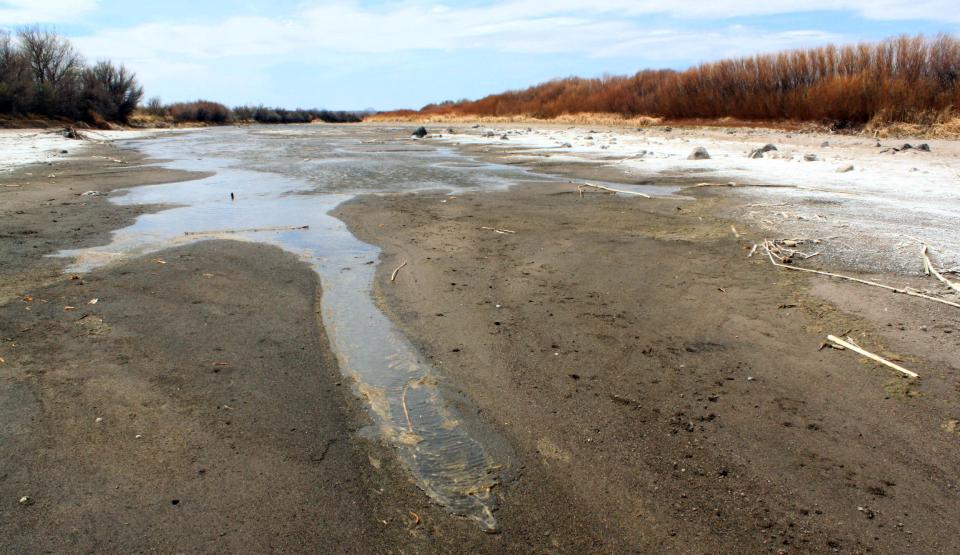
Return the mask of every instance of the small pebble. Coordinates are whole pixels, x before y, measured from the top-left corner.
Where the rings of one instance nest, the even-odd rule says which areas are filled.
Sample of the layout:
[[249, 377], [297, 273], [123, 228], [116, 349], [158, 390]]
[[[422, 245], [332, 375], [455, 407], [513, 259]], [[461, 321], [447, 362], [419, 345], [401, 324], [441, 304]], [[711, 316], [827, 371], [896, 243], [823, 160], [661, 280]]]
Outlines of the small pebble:
[[98, 417], [95, 419], [95, 423], [99, 423], [98, 424], [103, 422], [103, 418], [102, 417]]

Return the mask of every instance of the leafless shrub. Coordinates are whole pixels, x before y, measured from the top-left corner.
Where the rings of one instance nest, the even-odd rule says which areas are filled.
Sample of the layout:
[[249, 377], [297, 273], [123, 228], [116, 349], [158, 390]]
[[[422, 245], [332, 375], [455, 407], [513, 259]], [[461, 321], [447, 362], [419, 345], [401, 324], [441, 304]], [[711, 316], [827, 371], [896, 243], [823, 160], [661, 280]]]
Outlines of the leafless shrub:
[[607, 76], [596, 79], [568, 78], [549, 82], [527, 89], [489, 96], [478, 100], [424, 106], [419, 114], [429, 116], [449, 114], [486, 117], [527, 116], [552, 119], [564, 114], [611, 113], [631, 117], [643, 115], [674, 119], [716, 119], [824, 121], [842, 127], [874, 122], [899, 122], [930, 123], [946, 121], [960, 109], [960, 40], [946, 34], [932, 38], [902, 36], [875, 43], [802, 49], [706, 63], [681, 72], [669, 70], [644, 70], [632, 76]]

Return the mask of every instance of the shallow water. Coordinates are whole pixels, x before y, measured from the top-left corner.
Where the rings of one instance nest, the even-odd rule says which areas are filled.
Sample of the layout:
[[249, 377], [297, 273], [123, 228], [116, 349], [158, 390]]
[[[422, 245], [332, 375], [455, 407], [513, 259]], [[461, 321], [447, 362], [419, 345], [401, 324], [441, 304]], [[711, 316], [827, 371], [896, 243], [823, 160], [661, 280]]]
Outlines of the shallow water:
[[495, 500], [490, 490], [498, 480], [498, 468], [485, 447], [471, 436], [441, 396], [436, 371], [378, 309], [371, 295], [379, 249], [357, 239], [329, 211], [359, 193], [392, 193], [441, 188], [452, 191], [501, 189], [523, 181], [544, 181], [544, 176], [535, 176], [517, 168], [486, 163], [461, 156], [455, 151], [408, 139], [402, 130], [331, 126], [292, 126], [212, 129], [178, 136], [130, 143], [171, 168], [217, 172], [212, 177], [188, 182], [137, 187], [111, 200], [120, 204], [173, 204], [177, 207], [141, 216], [131, 226], [115, 231], [109, 245], [59, 253], [75, 259], [68, 271], [82, 272], [130, 257], [201, 240], [221, 238], [269, 243], [293, 252], [309, 263], [322, 278], [322, 319], [342, 372], [355, 380], [357, 393], [367, 399], [379, 436], [397, 449], [400, 458], [424, 492], [454, 513], [474, 519], [483, 530], [496, 531]]

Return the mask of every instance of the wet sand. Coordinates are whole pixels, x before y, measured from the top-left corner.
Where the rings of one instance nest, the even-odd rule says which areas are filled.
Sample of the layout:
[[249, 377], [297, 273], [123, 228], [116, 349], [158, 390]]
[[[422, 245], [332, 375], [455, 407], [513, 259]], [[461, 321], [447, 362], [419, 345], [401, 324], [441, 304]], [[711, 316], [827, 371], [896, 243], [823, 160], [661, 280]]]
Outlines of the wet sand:
[[[495, 493], [500, 534], [485, 534], [470, 520], [451, 516], [417, 489], [390, 449], [365, 438], [370, 419], [335, 365], [318, 312], [319, 282], [308, 265], [272, 246], [215, 240], [155, 253], [73, 279], [61, 273], [66, 261], [40, 255], [107, 242], [107, 234], [150, 207], [118, 206], [80, 192], [199, 177], [148, 166], [133, 151], [120, 152], [127, 165], [103, 160], [65, 162], [47, 179], [44, 167], [21, 168], [0, 183], [34, 185], [0, 189], [0, 358], [2, 414], [0, 466], [0, 535], [9, 551], [369, 552], [708, 552], [731, 551], [956, 552], [958, 437], [949, 422], [960, 418], [960, 322], [953, 309], [866, 288], [787, 273], [746, 254], [763, 233], [737, 221], [739, 239], [730, 231], [734, 192], [711, 188], [686, 191], [696, 202], [577, 193], [575, 186], [539, 183], [497, 193], [447, 195], [436, 193], [360, 197], [334, 211], [360, 239], [382, 247], [375, 300], [439, 371], [447, 398], [504, 467]], [[827, 333], [842, 333], [922, 374], [915, 384], [848, 352], [818, 348]], [[877, 279], [924, 287], [925, 278], [881, 275]], [[583, 175], [583, 165], [552, 168], [563, 175]]]
[[[351, 553], [503, 551], [504, 537], [480, 533], [474, 523], [450, 515], [419, 491], [390, 450], [361, 431], [371, 423], [363, 402], [352, 394], [331, 353], [318, 312], [319, 278], [305, 263], [275, 247], [231, 241], [210, 241], [155, 253], [74, 278], [62, 272], [68, 260], [43, 257], [61, 249], [103, 244], [112, 230], [127, 224], [139, 213], [162, 208], [111, 205], [104, 196], [76, 196], [92, 188], [107, 193], [116, 188], [197, 178], [197, 174], [159, 169], [133, 151], [91, 145], [82, 158], [57, 164], [57, 179], [48, 179], [49, 166], [27, 166], [1, 178], [0, 191], [0, 252], [4, 295], [0, 303], [0, 472], [0, 544], [5, 552], [328, 552]], [[510, 545], [536, 545], [539, 533], [523, 515], [535, 536], [511, 536]], [[123, 157], [124, 164], [89, 159], [102, 154]]]
[[[385, 249], [376, 288], [381, 305], [448, 378], [448, 385], [477, 404], [477, 418], [509, 439], [524, 470], [522, 480], [546, 484], [571, 496], [570, 512], [598, 518], [605, 552], [748, 552], [809, 551], [948, 552], [956, 550], [958, 435], [945, 429], [960, 411], [957, 394], [960, 322], [954, 309], [860, 286], [807, 278], [773, 268], [763, 256], [746, 257], [760, 233], [742, 225], [737, 239], [720, 213], [728, 212], [730, 196], [714, 190], [690, 190], [697, 202], [588, 194], [581, 198], [574, 186], [534, 185], [500, 193], [448, 195], [432, 194], [360, 198], [336, 211], [362, 239]], [[898, 359], [924, 377], [916, 385], [849, 352], [818, 348], [828, 333], [846, 333], [868, 349]], [[576, 536], [562, 529], [549, 529], [560, 546], [572, 550]], [[509, 482], [499, 491], [507, 508], [518, 496]], [[389, 275], [403, 260], [408, 262], [392, 283]], [[500, 234], [483, 227], [516, 231]]]

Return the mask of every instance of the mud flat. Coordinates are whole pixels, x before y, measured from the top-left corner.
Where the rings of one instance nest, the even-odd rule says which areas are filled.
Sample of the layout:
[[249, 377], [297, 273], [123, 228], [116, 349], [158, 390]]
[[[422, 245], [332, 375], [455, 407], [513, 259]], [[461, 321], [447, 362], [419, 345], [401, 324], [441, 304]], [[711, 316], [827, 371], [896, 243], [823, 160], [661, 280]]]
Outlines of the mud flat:
[[[295, 127], [202, 131], [180, 163], [162, 167], [136, 151], [94, 144], [51, 166], [20, 166], [0, 179], [0, 249], [3, 290], [0, 299], [0, 442], [0, 538], [9, 551], [376, 552], [730, 552], [734, 551], [949, 552], [957, 550], [960, 321], [957, 309], [864, 286], [790, 273], [749, 252], [762, 238], [785, 238], [787, 218], [744, 218], [746, 204], [778, 203], [786, 214], [807, 206], [846, 207], [813, 199], [755, 199], [743, 188], [703, 187], [684, 173], [623, 176], [618, 163], [589, 156], [542, 165], [527, 146], [456, 145], [467, 157], [451, 154], [440, 140], [411, 144], [403, 127]], [[462, 444], [482, 447], [482, 465], [461, 465], [463, 450], [433, 460], [455, 478], [464, 467], [493, 470], [477, 500], [496, 518], [497, 534], [484, 533], [484, 520], [449, 501], [427, 484], [416, 460]], [[851, 259], [838, 249], [804, 263], [942, 294], [932, 276], [880, 268], [864, 274], [871, 258]], [[921, 374], [914, 382], [845, 350], [819, 349], [828, 333], [844, 336]], [[579, 191], [570, 181], [587, 179], [666, 196], [653, 199]], [[355, 353], [373, 353], [403, 378], [367, 388], [376, 360], [357, 360]], [[309, 231], [219, 233], [222, 228], [296, 226], [308, 223]], [[388, 342], [362, 328], [364, 320], [391, 331]], [[421, 431], [439, 434], [440, 443], [404, 440]], [[903, 265], [918, 254], [914, 243], [896, 255]], [[355, 314], [357, 292], [371, 295], [373, 302]], [[450, 444], [443, 429], [468, 439]]]
[[[692, 187], [681, 191], [683, 198], [653, 199], [579, 192], [575, 182], [616, 179], [617, 165], [584, 155], [551, 163], [549, 173], [568, 176], [574, 184], [530, 184], [504, 192], [362, 197], [334, 211], [362, 239], [384, 249], [375, 290], [382, 307], [463, 396], [473, 401], [483, 422], [505, 436], [516, 449], [524, 481], [549, 485], [569, 497], [574, 513], [598, 518], [605, 551], [731, 552], [736, 551], [943, 552], [957, 550], [958, 422], [960, 411], [960, 312], [955, 308], [860, 285], [776, 269], [764, 255], [747, 256], [764, 238], [790, 237], [782, 217], [776, 226], [742, 218], [744, 204], [761, 202], [733, 187]], [[874, 259], [834, 253], [803, 264], [951, 297], [938, 282], [921, 274], [918, 243], [892, 256], [915, 271], [864, 270]], [[542, 156], [496, 138], [464, 140], [464, 128], [447, 140], [482, 158], [545, 172]], [[862, 346], [920, 373], [916, 382], [850, 352], [821, 347], [828, 333], [850, 335]], [[621, 183], [682, 182], [682, 176], [638, 173]], [[818, 207], [817, 199], [779, 199], [785, 211]], [[890, 240], [870, 239], [868, 224], [853, 229], [877, 251]], [[560, 529], [551, 536], [562, 547], [576, 541]], [[500, 489], [506, 506], [515, 500], [509, 482]], [[405, 260], [407, 264], [392, 282], [391, 271]]]
[[[196, 180], [208, 174], [163, 169], [136, 151], [108, 145], [78, 144], [71, 157], [15, 168], [0, 178], [0, 240], [3, 298], [0, 302], [0, 437], [4, 447], [0, 456], [0, 545], [9, 552], [139, 551], [242, 552], [451, 552], [461, 548], [479, 552], [502, 552], [505, 536], [481, 533], [474, 522], [452, 516], [415, 486], [393, 451], [360, 431], [372, 424], [365, 403], [350, 393], [351, 381], [341, 374], [319, 317], [321, 291], [317, 274], [299, 258], [267, 244], [218, 240], [165, 249], [75, 277], [63, 271], [71, 260], [46, 255], [110, 242], [110, 232], [131, 223], [139, 215], [169, 208], [162, 205], [118, 205], [107, 201], [123, 187]], [[518, 516], [532, 530], [511, 535], [510, 545], [535, 545], [541, 539], [529, 516]], [[81, 196], [91, 189], [103, 194]]]

